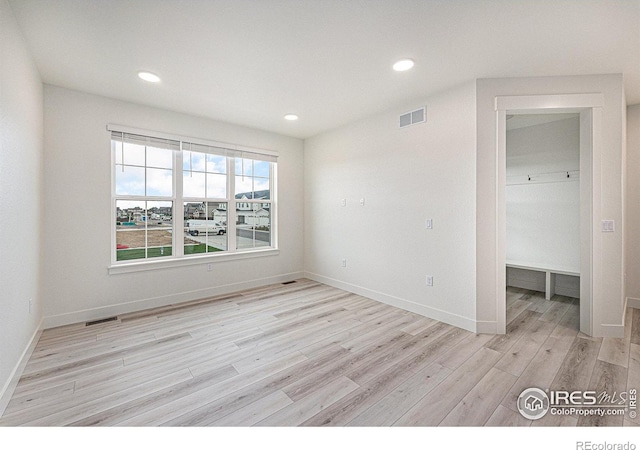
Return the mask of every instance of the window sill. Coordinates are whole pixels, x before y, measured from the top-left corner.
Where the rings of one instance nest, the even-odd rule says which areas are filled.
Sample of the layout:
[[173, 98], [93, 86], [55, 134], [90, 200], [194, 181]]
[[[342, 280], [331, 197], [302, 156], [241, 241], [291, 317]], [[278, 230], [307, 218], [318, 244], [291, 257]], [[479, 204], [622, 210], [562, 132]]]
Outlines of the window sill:
[[155, 259], [157, 260], [118, 264], [114, 264], [108, 267], [108, 271], [109, 275], [138, 272], [196, 265], [253, 258], [279, 255], [279, 249], [270, 248], [264, 249], [212, 255], [207, 255], [179, 258]]

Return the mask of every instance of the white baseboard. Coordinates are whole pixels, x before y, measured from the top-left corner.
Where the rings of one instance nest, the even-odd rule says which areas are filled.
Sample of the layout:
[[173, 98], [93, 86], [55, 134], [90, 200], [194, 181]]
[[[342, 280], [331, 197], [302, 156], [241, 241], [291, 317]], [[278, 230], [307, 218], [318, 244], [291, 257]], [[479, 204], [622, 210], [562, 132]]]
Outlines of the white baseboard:
[[476, 333], [479, 334], [497, 334], [497, 322], [495, 321], [477, 321], [476, 324]]
[[640, 299], [631, 297], [627, 297], [626, 300], [628, 308], [629, 307], [637, 309], [640, 309]]
[[606, 338], [623, 338], [625, 335], [625, 322], [626, 308], [629, 303], [629, 298], [626, 298], [624, 307], [620, 324], [594, 324], [594, 328], [591, 336], [597, 337]]
[[580, 298], [580, 293], [579, 286], [577, 290], [576, 289], [572, 287], [560, 286], [556, 285], [555, 289], [555, 293], [558, 295], [574, 298]]
[[424, 305], [419, 304], [400, 298], [356, 285], [313, 273], [305, 272], [305, 277], [312, 280], [350, 292], [396, 307], [427, 317], [470, 331], [475, 332], [477, 324], [475, 320]]
[[546, 285], [545, 278], [545, 273], [537, 270], [530, 270], [525, 268], [507, 267], [506, 276], [506, 280], [507, 286], [542, 292], [545, 292]]
[[530, 290], [541, 292], [545, 292], [545, 285], [540, 283], [536, 280], [529, 280], [514, 278], [510, 278], [507, 283], [507, 286], [510, 287], [520, 288]]
[[624, 332], [624, 324], [602, 324], [596, 327], [595, 325], [596, 330], [594, 330], [593, 336], [605, 338], [623, 338], [625, 333]]
[[164, 296], [145, 299], [102, 307], [45, 317], [43, 324], [44, 329], [89, 321], [128, 313], [190, 301], [227, 294], [239, 291], [303, 278], [304, 272], [295, 272], [276, 276], [246, 281], [186, 292]]
[[43, 320], [42, 318], [39, 324], [11, 374], [0, 392], [0, 418], [3, 415], [9, 403], [20, 378], [25, 367], [30, 358], [42, 332], [43, 328]]

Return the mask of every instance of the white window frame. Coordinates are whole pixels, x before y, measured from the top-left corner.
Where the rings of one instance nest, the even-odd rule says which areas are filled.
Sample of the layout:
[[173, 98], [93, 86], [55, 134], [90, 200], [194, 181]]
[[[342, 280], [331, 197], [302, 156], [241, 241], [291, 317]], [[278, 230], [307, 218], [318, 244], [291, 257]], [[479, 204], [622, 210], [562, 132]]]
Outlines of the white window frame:
[[[173, 152], [172, 178], [173, 182], [173, 196], [167, 197], [116, 195], [116, 155], [110, 145], [111, 157], [111, 253], [108, 269], [109, 274], [118, 274], [184, 266], [208, 264], [217, 262], [276, 255], [280, 253], [278, 248], [277, 199], [277, 161], [278, 153], [273, 151], [153, 131], [118, 125], [108, 124], [107, 129], [110, 143], [112, 139], [112, 132], [131, 134], [175, 141], [179, 142], [180, 149]], [[183, 232], [178, 230], [184, 230], [184, 214], [179, 213], [184, 207], [185, 201], [192, 201], [192, 196], [185, 200], [183, 193], [183, 143], [199, 144], [228, 150], [227, 159], [226, 199], [206, 199], [206, 201], [227, 203], [227, 250], [218, 252], [189, 255], [184, 256]], [[171, 201], [173, 205], [173, 221], [172, 256], [158, 257], [133, 260], [117, 261], [115, 216], [118, 200], [152, 201], [154, 200]], [[236, 249], [236, 212], [238, 200], [235, 193], [235, 157], [240, 157], [259, 160], [266, 160], [270, 162], [270, 199], [249, 200], [250, 203], [270, 203], [270, 247]]]

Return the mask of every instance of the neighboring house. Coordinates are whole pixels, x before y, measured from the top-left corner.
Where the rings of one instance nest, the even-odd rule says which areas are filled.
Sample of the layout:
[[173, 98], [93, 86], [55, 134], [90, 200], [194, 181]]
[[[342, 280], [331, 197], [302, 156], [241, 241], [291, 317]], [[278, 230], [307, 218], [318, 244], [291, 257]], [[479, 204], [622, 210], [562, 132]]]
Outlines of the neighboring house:
[[[256, 200], [269, 199], [271, 194], [268, 190], [242, 193], [235, 195], [237, 200], [236, 207], [236, 211], [237, 223], [254, 226], [270, 226], [270, 203], [255, 202]], [[206, 219], [213, 220], [218, 223], [226, 224], [227, 220], [227, 203], [211, 202], [203, 202], [199, 203], [186, 203], [184, 209], [184, 215], [185, 219]]]
[[132, 208], [122, 209], [118, 207], [116, 210], [116, 217], [117, 221], [142, 221], [146, 220], [145, 210], [139, 207]]
[[199, 219], [200, 209], [201, 203], [186, 203], [184, 207], [184, 218], [187, 219]]
[[264, 199], [270, 199], [270, 191], [268, 190], [260, 190], [262, 191], [258, 191], [248, 192], [236, 194], [235, 198], [238, 199], [251, 199], [255, 200]]
[[172, 218], [173, 212], [171, 207], [160, 207], [156, 208], [155, 213], [159, 216], [165, 218]]
[[212, 218], [216, 223], [220, 223], [221, 224], [226, 225], [227, 221], [227, 213], [226, 208], [224, 209], [218, 208], [220, 209], [214, 209], [212, 214]]
[[236, 204], [237, 224], [243, 224], [253, 226], [262, 226], [269, 227], [271, 222], [270, 217], [270, 203], [265, 203], [257, 202], [254, 200], [269, 199], [270, 197], [270, 190], [264, 190], [262, 191], [258, 191], [236, 194], [237, 203]]
[[129, 216], [126, 210], [122, 210], [121, 208], [117, 207], [116, 212], [116, 220], [119, 221], [125, 221], [127, 220]]
[[250, 209], [246, 210], [242, 210], [238, 209], [237, 214], [237, 224], [243, 224], [255, 226], [263, 226], [270, 227], [270, 216], [269, 209], [261, 208], [255, 211]]

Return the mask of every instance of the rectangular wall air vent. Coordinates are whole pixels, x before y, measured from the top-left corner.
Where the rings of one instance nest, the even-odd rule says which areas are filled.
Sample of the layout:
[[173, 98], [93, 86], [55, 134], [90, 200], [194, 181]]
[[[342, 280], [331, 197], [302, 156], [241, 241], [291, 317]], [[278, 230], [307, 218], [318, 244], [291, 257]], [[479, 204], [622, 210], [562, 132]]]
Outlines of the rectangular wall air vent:
[[111, 317], [97, 320], [88, 322], [86, 322], [85, 326], [89, 326], [103, 323], [117, 320], [117, 317], [115, 316], [113, 317]]
[[422, 108], [402, 114], [399, 119], [399, 127], [402, 128], [420, 123], [426, 123], [426, 107], [422, 107]]

